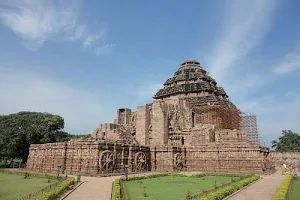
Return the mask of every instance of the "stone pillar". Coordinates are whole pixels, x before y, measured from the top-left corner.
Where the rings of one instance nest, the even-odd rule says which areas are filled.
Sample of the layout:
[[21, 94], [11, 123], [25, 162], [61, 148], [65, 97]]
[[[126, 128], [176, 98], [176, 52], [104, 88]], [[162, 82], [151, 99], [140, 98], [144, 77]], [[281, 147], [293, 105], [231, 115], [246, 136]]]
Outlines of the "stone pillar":
[[149, 109], [147, 105], [143, 106], [139, 106], [137, 107], [136, 116], [136, 138], [140, 145], [148, 145], [149, 143], [149, 132], [150, 114]]
[[131, 110], [132, 109], [124, 108], [120, 108], [119, 110], [118, 108], [117, 114], [117, 118], [116, 120], [117, 124], [124, 124], [124, 125], [129, 123], [130, 122]]
[[150, 151], [151, 165], [151, 171], [156, 171], [156, 166], [157, 168], [156, 164], [157, 166], [156, 159], [156, 147], [152, 147], [152, 149], [150, 146]]
[[185, 172], [187, 168], [186, 165], [186, 153], [185, 149], [186, 151], [185, 147], [181, 147], [181, 151], [183, 162], [183, 169]]
[[130, 145], [129, 148], [128, 163], [128, 172], [131, 172], [132, 170], [132, 145]]
[[164, 107], [164, 103], [159, 101], [155, 101], [152, 105], [152, 111], [153, 115], [152, 122], [152, 139], [151, 144], [154, 145], [167, 145], [168, 143], [169, 129], [168, 122], [168, 118], [167, 109], [168, 108]]
[[[116, 165], [117, 155], [117, 145], [115, 141], [114, 145], [113, 154], [113, 160], [114, 158], [113, 164]], [[113, 169], [114, 169], [114, 168], [113, 167]]]
[[[122, 147], [121, 158], [121, 166], [124, 167], [124, 146]], [[123, 170], [123, 169], [122, 168], [122, 170]]]

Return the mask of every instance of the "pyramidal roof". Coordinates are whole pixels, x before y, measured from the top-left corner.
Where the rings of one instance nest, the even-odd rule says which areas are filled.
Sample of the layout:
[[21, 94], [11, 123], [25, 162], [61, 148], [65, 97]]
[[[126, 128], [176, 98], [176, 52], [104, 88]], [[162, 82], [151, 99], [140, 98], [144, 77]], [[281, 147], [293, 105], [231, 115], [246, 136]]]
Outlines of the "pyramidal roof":
[[[187, 94], [187, 98], [192, 101], [201, 101], [203, 102], [224, 100], [228, 101], [228, 96], [222, 87], [218, 87], [216, 80], [211, 77], [208, 72], [201, 67], [199, 62], [195, 60], [187, 60], [180, 64], [179, 69], [175, 72], [173, 77], [167, 79], [164, 84], [164, 88], [160, 89], [154, 96], [153, 99], [162, 99], [166, 97], [174, 96], [180, 94]], [[193, 93], [200, 93], [202, 92], [206, 92], [204, 96], [200, 97], [193, 97], [189, 98], [188, 94]]]

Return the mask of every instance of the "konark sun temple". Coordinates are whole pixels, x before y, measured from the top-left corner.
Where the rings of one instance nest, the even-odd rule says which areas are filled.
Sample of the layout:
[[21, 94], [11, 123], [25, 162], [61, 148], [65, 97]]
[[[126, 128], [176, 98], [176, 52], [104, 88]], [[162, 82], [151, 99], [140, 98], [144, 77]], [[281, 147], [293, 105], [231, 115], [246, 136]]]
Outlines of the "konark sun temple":
[[222, 87], [218, 86], [216, 80], [212, 78], [206, 70], [201, 67], [199, 61], [189, 60], [182, 63], [173, 76], [165, 81], [164, 87], [155, 93], [151, 103], [137, 107], [136, 111], [126, 108], [118, 108], [116, 119], [111, 123], [102, 124], [94, 130], [90, 139], [76, 139], [63, 143], [39, 144], [31, 144], [27, 165], [28, 170], [43, 172], [57, 172], [58, 166], [62, 173], [73, 174], [79, 172], [86, 175], [103, 175], [111, 173], [122, 173], [126, 169], [129, 173], [151, 171], [198, 171], [248, 173], [268, 173], [274, 171], [275, 167], [270, 160], [269, 149], [265, 147], [252, 144], [248, 141], [247, 132], [240, 130], [241, 113], [237, 107], [229, 100], [228, 96]]

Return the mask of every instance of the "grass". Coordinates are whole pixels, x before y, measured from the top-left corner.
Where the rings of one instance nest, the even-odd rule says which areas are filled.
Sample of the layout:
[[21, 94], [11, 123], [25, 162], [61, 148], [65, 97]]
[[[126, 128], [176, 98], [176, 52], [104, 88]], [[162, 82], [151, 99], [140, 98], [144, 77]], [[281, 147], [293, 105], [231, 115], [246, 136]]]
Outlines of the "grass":
[[[187, 192], [193, 195], [200, 193], [204, 190], [214, 189], [215, 183], [219, 186], [225, 183], [231, 183], [232, 177], [218, 176], [193, 177], [169, 176], [165, 176], [163, 177], [152, 178], [140, 180], [125, 181], [124, 186], [129, 200], [136, 200], [140, 199], [155, 200], [159, 199], [170, 200], [183, 200], [187, 196]], [[235, 179], [240, 179], [237, 177], [233, 177]]]
[[299, 200], [300, 198], [300, 179], [295, 180], [293, 182], [292, 189], [291, 193], [290, 200]]
[[24, 179], [24, 175], [6, 174], [0, 173], [0, 199], [3, 200], [15, 200], [31, 193], [38, 191], [43, 188], [55, 182], [55, 180], [49, 180], [52, 182], [48, 182], [48, 179], [44, 178], [31, 177], [27, 179]]

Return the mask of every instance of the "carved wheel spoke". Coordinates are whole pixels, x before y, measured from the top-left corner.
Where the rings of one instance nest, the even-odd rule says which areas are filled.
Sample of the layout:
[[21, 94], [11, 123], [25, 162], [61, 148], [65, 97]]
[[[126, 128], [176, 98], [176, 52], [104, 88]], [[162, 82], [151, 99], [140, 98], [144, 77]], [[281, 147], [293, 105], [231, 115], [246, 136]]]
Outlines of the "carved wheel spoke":
[[114, 156], [112, 151], [106, 150], [102, 152], [100, 157], [99, 164], [102, 171], [109, 171], [113, 169], [114, 163]]
[[135, 154], [135, 165], [137, 170], [145, 170], [146, 168], [146, 161], [147, 159], [145, 153], [141, 152], [139, 152]]

